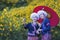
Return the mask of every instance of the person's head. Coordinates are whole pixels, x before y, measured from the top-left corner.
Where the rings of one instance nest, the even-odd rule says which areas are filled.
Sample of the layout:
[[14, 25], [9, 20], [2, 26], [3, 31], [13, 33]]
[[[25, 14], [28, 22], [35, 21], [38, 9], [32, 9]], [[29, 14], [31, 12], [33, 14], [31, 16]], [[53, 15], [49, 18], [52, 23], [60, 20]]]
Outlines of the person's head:
[[36, 13], [32, 13], [30, 17], [33, 21], [37, 21], [39, 19], [39, 15]]
[[46, 16], [47, 18], [47, 12], [43, 10], [39, 10], [38, 12], [39, 18], [44, 19]]

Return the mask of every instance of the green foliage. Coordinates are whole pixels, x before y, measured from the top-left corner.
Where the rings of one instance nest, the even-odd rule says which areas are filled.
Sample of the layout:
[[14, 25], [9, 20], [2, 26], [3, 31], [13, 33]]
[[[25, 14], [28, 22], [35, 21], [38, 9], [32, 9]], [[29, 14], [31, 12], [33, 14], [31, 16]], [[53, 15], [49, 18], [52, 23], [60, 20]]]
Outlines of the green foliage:
[[0, 26], [0, 40], [26, 40], [27, 38], [27, 32], [22, 25], [21, 25], [17, 31], [14, 27], [14, 25], [11, 29], [13, 30], [9, 30], [9, 26], [5, 25], [6, 26], [1, 27], [3, 26]]

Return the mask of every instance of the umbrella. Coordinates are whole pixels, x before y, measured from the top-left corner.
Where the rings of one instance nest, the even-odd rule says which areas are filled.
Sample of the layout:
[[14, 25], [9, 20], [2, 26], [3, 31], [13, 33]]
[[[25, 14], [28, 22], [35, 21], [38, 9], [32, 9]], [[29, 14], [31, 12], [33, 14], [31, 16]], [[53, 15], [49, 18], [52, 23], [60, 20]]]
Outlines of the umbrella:
[[[43, 9], [44, 11], [48, 12], [48, 14], [50, 15], [50, 19], [49, 17], [51, 27], [53, 27], [57, 26], [57, 25], [59, 22], [59, 18], [56, 12], [52, 9], [46, 6], [36, 6], [38, 7], [34, 8], [34, 10], [32, 11], [37, 13], [38, 11]], [[41, 22], [43, 20], [39, 19], [38, 22]]]

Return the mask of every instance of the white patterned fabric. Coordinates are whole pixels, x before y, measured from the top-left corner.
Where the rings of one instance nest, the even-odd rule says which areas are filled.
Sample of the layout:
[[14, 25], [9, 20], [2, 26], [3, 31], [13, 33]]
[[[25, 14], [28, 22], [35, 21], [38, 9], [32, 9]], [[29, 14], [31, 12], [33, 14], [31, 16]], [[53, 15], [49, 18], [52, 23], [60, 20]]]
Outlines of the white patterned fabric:
[[32, 13], [30, 17], [32, 20], [36, 17], [38, 21], [39, 18], [39, 15], [36, 13]]
[[43, 10], [39, 10], [37, 13], [39, 14], [37, 15], [45, 14], [43, 15], [47, 16], [47, 12]]

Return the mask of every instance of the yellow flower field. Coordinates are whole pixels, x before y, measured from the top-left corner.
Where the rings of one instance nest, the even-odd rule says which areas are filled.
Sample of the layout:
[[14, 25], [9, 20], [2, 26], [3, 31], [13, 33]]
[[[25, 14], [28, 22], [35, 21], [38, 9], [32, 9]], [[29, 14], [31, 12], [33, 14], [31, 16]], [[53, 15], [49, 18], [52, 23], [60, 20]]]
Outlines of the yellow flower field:
[[[17, 8], [13, 8], [8, 11], [8, 7], [4, 8], [4, 11], [3, 9], [2, 14], [0, 18], [1, 22], [7, 22], [8, 25], [12, 26], [13, 25], [17, 27], [21, 25], [20, 24], [23, 18], [25, 17], [27, 22], [28, 22], [32, 21], [30, 19], [30, 15], [33, 11], [34, 8], [38, 6], [47, 6], [51, 8], [55, 11], [56, 11], [56, 12], [60, 18], [60, 5], [59, 0], [53, 1], [55, 0], [44, 0], [46, 1], [42, 0], [43, 1], [39, 0], [36, 0], [31, 2], [30, 1], [29, 5], [24, 7], [25, 6]], [[3, 19], [6, 18], [6, 20]]]

